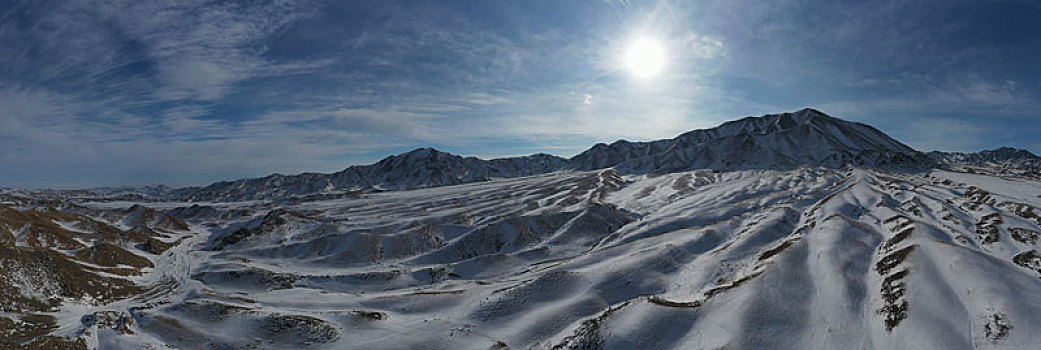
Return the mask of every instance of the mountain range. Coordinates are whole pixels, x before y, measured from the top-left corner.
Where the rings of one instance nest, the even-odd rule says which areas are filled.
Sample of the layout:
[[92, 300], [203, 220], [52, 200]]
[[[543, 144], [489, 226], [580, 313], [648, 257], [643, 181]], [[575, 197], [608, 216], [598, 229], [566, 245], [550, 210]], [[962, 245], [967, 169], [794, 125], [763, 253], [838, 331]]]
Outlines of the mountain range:
[[801, 166], [818, 166], [832, 168], [859, 166], [902, 170], [923, 170], [946, 164], [1040, 159], [1028, 151], [1009, 148], [973, 153], [920, 152], [888, 136], [872, 126], [831, 117], [815, 109], [806, 108], [795, 112], [743, 118], [709, 129], [690, 131], [674, 138], [647, 142], [633, 142], [622, 140], [609, 144], [600, 143], [568, 159], [546, 154], [488, 160], [451, 154], [431, 148], [422, 148], [398, 155], [390, 156], [374, 164], [353, 166], [336, 173], [307, 173], [296, 175], [274, 174], [266, 177], [219, 182], [203, 187], [189, 187], [156, 192], [153, 188], [145, 194], [169, 200], [205, 202], [272, 199], [349, 191], [402, 190], [452, 185], [564, 171], [582, 171], [613, 168], [625, 174], [665, 173], [698, 169], [730, 170], [753, 169], [791, 169]]

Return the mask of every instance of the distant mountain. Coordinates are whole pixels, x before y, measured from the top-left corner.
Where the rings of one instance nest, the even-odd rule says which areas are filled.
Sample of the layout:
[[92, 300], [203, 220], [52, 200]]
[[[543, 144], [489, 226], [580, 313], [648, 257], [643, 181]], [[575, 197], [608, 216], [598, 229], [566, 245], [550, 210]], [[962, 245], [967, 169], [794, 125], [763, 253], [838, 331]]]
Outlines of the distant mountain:
[[176, 189], [159, 183], [155, 185], [111, 187], [100, 187], [85, 189], [62, 190], [48, 189], [20, 189], [0, 188], [0, 193], [37, 198], [47, 198], [56, 200], [67, 199], [86, 198], [92, 201], [143, 201], [153, 200], [157, 198], [164, 198]]
[[214, 183], [205, 187], [189, 187], [172, 191], [168, 197], [180, 200], [195, 201], [231, 201], [254, 200], [300, 196], [337, 191], [363, 190], [399, 190], [441, 186], [484, 181], [499, 178], [521, 177], [565, 169], [566, 159], [546, 154], [536, 154], [530, 156], [485, 160], [474, 157], [464, 157], [440, 151], [433, 148], [421, 148], [403, 154], [390, 156], [372, 165], [352, 166], [342, 171], [330, 174], [310, 173], [295, 175], [274, 174], [266, 177]]
[[1021, 149], [1006, 147], [972, 153], [952, 152], [942, 152], [934, 151], [926, 154], [932, 159], [939, 163], [941, 167], [951, 170], [987, 174], [998, 176], [1007, 176], [1012, 175], [1024, 178], [1028, 178], [1041, 180], [1041, 158], [1029, 151]]
[[574, 169], [587, 170], [612, 166], [622, 172], [639, 173], [663, 173], [696, 169], [715, 169], [724, 170], [747, 169], [789, 169], [804, 165], [838, 168], [847, 165], [859, 165], [886, 168], [929, 168], [933, 163], [928, 157], [868, 125], [838, 119], [813, 109], [804, 109], [793, 113], [773, 114], [760, 117], [750, 117], [725, 123], [715, 128], [690, 131], [672, 139], [641, 143], [637, 142], [619, 141], [609, 145], [600, 144], [570, 159], [569, 163]]
[[342, 171], [330, 174], [310, 173], [295, 175], [274, 174], [267, 177], [220, 182], [204, 187], [191, 187], [169, 191], [166, 198], [191, 201], [235, 201], [280, 198], [356, 190], [403, 190], [477, 182], [500, 178], [511, 178], [560, 171], [614, 168], [624, 173], [663, 173], [699, 169], [733, 170], [740, 169], [790, 169], [805, 165], [836, 168], [851, 165], [885, 168], [916, 169], [929, 168], [935, 164], [932, 159], [866, 124], [851, 122], [829, 116], [817, 110], [807, 108], [795, 112], [745, 118], [725, 123], [715, 128], [687, 132], [675, 138], [648, 142], [633, 142], [620, 140], [609, 145], [601, 143], [569, 159], [544, 154], [487, 160], [450, 154], [431, 148], [423, 148], [386, 158], [372, 165], [352, 166]]
[[992, 150], [988, 150], [972, 153], [934, 151], [927, 153], [929, 157], [939, 163], [946, 164], [971, 164], [1000, 163], [1012, 161], [1041, 161], [1040, 157], [1026, 150], [1008, 147], [1002, 147]]

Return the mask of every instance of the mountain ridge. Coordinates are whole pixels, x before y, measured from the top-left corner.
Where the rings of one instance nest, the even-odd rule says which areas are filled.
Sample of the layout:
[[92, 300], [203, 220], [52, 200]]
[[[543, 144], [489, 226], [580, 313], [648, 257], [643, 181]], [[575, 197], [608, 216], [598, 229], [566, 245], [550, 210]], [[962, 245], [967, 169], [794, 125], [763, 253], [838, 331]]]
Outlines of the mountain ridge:
[[699, 169], [729, 170], [748, 169], [789, 169], [804, 165], [837, 168], [848, 165], [921, 169], [932, 167], [934, 162], [922, 153], [892, 138], [870, 125], [852, 122], [830, 116], [816, 109], [805, 108], [794, 112], [773, 114], [729, 121], [713, 128], [688, 131], [673, 138], [644, 142], [619, 140], [609, 144], [599, 143], [571, 158], [542, 154], [486, 160], [443, 152], [431, 147], [420, 148], [401, 154], [389, 156], [371, 165], [355, 165], [338, 172], [326, 174], [306, 173], [291, 176], [276, 174], [258, 178], [218, 182], [207, 186], [182, 188], [170, 191], [167, 197], [179, 200], [198, 201], [256, 200], [298, 196], [334, 191], [375, 190], [403, 190], [486, 181], [498, 178], [510, 178], [562, 171], [586, 171], [613, 167], [624, 173], [660, 173]]
[[1009, 147], [1000, 147], [995, 149], [969, 153], [963, 152], [951, 152], [933, 151], [926, 153], [929, 157], [941, 163], [961, 163], [978, 164], [990, 162], [1023, 161], [1041, 161], [1041, 157], [1027, 150]]

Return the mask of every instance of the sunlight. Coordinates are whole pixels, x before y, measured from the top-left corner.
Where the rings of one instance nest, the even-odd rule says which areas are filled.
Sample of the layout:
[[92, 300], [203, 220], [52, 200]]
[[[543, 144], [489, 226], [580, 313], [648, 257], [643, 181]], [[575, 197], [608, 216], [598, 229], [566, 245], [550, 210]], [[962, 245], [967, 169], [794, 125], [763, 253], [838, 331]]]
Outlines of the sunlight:
[[624, 60], [629, 71], [636, 77], [642, 79], [648, 79], [656, 75], [661, 72], [665, 65], [665, 53], [661, 46], [657, 41], [647, 38], [639, 38], [629, 47], [625, 54]]

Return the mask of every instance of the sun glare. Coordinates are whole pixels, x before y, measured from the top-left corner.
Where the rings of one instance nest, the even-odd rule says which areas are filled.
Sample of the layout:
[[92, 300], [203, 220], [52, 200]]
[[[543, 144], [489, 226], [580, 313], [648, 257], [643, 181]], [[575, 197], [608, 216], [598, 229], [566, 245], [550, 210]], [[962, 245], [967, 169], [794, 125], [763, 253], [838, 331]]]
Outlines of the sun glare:
[[665, 64], [665, 56], [664, 51], [661, 46], [657, 41], [646, 38], [640, 38], [633, 43], [628, 49], [625, 54], [625, 63], [630, 72], [636, 77], [642, 79], [648, 79], [660, 73]]

